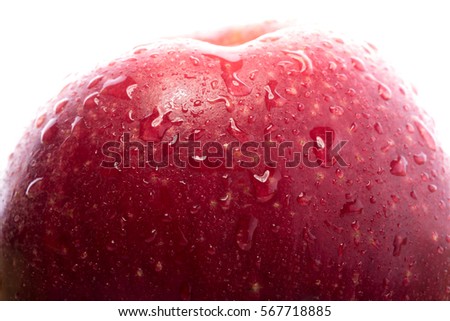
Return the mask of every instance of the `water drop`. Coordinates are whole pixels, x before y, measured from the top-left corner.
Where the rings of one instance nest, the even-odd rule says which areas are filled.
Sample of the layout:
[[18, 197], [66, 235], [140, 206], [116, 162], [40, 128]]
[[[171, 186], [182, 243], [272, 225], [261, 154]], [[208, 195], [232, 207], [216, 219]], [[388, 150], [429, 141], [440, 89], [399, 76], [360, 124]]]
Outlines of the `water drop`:
[[310, 204], [311, 200], [311, 196], [306, 195], [306, 193], [302, 192], [297, 196], [297, 203], [302, 206], [306, 206]]
[[111, 96], [121, 99], [127, 100], [131, 100], [131, 94], [136, 87], [136, 83], [131, 77], [122, 75], [118, 77], [107, 81], [106, 81], [101, 90], [100, 94], [104, 95]]
[[391, 199], [395, 202], [393, 203], [398, 203], [400, 201], [400, 197], [399, 196], [395, 194], [391, 194]]
[[46, 114], [45, 114], [38, 116], [35, 122], [35, 126], [36, 128], [40, 128], [44, 123], [46, 119]]
[[423, 165], [427, 160], [427, 155], [424, 153], [422, 152], [418, 154], [414, 154], [413, 157], [414, 161], [419, 165]]
[[312, 74], [313, 72], [313, 65], [311, 60], [308, 56], [303, 50], [291, 51], [286, 51], [285, 49], [284, 53], [298, 62], [300, 70], [300, 73], [307, 71]]
[[335, 172], [337, 178], [341, 179], [345, 176], [344, 175], [343, 171], [339, 168], [337, 168]]
[[163, 267], [163, 265], [161, 261], [157, 261], [155, 265], [155, 269], [154, 267], [155, 272], [159, 272], [162, 271]]
[[149, 234], [149, 236], [143, 241], [146, 243], [150, 243], [154, 241], [157, 235], [157, 231], [156, 229], [152, 229]]
[[139, 137], [145, 141], [153, 141], [157, 142], [161, 141], [167, 130], [173, 126], [173, 122], [169, 118], [170, 111], [165, 113], [155, 108], [153, 113], [149, 116], [140, 121], [140, 133]]
[[228, 210], [230, 208], [232, 197], [232, 193], [230, 192], [228, 192], [224, 195], [226, 196], [221, 197], [220, 200], [221, 208], [224, 210]]
[[270, 171], [268, 170], [266, 170], [263, 175], [260, 176], [256, 174], [253, 175], [255, 179], [256, 179], [262, 183], [265, 183], [269, 177], [270, 173]]
[[78, 116], [77, 115], [71, 124], [71, 132], [73, 132], [78, 123], [84, 118], [79, 116]]
[[128, 86], [126, 89], [127, 97], [128, 95], [129, 99], [132, 99], [133, 95], [134, 92], [137, 87], [137, 84], [135, 84]]
[[43, 177], [38, 177], [30, 182], [27, 187], [25, 193], [25, 194], [28, 198], [32, 198], [38, 194], [39, 194], [42, 189], [42, 183]]
[[363, 205], [359, 199], [355, 199], [354, 201], [350, 201], [345, 203], [341, 209], [340, 211], [340, 215], [342, 216], [346, 215], [361, 214], [363, 210]]
[[236, 237], [236, 242], [238, 246], [241, 250], [248, 251], [252, 248], [253, 243], [253, 239], [254, 233], [258, 225], [258, 219], [252, 215], [248, 214], [243, 214], [240, 218], [238, 222], [238, 227]]
[[251, 94], [252, 88], [250, 87], [240, 79], [238, 75], [238, 71], [242, 68], [243, 62], [240, 57], [232, 53], [228, 54], [224, 51], [219, 54], [218, 52], [203, 54], [211, 58], [219, 59], [222, 72], [221, 75], [224, 81], [229, 93], [234, 96], [245, 96]]
[[266, 127], [264, 129], [264, 134], [266, 135], [275, 131], [276, 129], [277, 131], [277, 127], [275, 126], [271, 123]]
[[356, 90], [352, 88], [349, 88], [346, 92], [345, 94], [351, 97], [354, 97], [356, 94]]
[[86, 97], [83, 103], [83, 107], [86, 109], [93, 109], [97, 107], [99, 103], [98, 92], [94, 92]]
[[437, 191], [437, 186], [433, 184], [429, 184], [428, 186], [428, 190], [433, 193], [433, 192]]
[[192, 63], [194, 66], [198, 66], [200, 62], [200, 61], [197, 57], [191, 56], [190, 55], [190, 59]]
[[209, 244], [207, 249], [207, 253], [210, 255], [215, 255], [216, 251], [216, 249], [213, 245]]
[[392, 96], [392, 93], [390, 89], [386, 85], [382, 83], [378, 83], [378, 93], [383, 100], [390, 100]]
[[229, 133], [233, 136], [240, 141], [247, 141], [248, 139], [247, 134], [238, 126], [233, 118], [230, 118], [229, 121], [229, 125], [227, 129], [228, 133]]
[[54, 106], [54, 110], [55, 114], [59, 114], [60, 113], [64, 110], [67, 105], [69, 101], [67, 98], [65, 98], [57, 102]]
[[208, 99], [207, 101], [210, 103], [215, 104], [220, 103], [224, 103], [227, 111], [230, 112], [234, 111], [233, 110], [233, 106], [229, 98], [225, 96], [220, 95], [220, 96], [214, 99]]
[[436, 149], [436, 144], [433, 136], [429, 130], [427, 128], [420, 120], [416, 119], [414, 122], [414, 123], [416, 127], [419, 132], [420, 136], [422, 137], [426, 144], [431, 150], [435, 151]]
[[40, 139], [41, 143], [45, 144], [49, 144], [55, 138], [57, 134], [59, 129], [56, 123], [57, 118], [51, 118], [47, 123], [42, 130], [41, 133]]
[[210, 83], [212, 89], [214, 90], [218, 88], [218, 81], [216, 80], [211, 81], [211, 85]]
[[434, 230], [431, 234], [431, 237], [433, 241], [437, 242], [439, 238], [439, 234], [435, 231]]
[[379, 134], [383, 134], [384, 131], [383, 130], [382, 125], [378, 122], [377, 121], [374, 125], [374, 127], [375, 131]]
[[340, 106], [330, 106], [329, 109], [329, 111], [333, 114], [337, 116], [342, 116], [344, 112], [344, 109]]
[[385, 153], [393, 146], [395, 145], [394, 141], [389, 139], [389, 140], [385, 141], [387, 142], [379, 149]]
[[407, 240], [406, 236], [404, 239], [402, 236], [396, 235], [394, 238], [393, 245], [394, 247], [393, 252], [393, 256], [398, 256], [400, 255], [402, 246], [406, 245], [407, 244]]
[[266, 202], [272, 199], [276, 193], [278, 188], [278, 184], [282, 177], [280, 173], [277, 169], [272, 168], [267, 170], [261, 175], [252, 175], [254, 180], [252, 180], [255, 192], [256, 197], [258, 202]]
[[266, 92], [265, 98], [266, 108], [267, 108], [269, 112], [272, 108], [277, 107], [282, 107], [287, 101], [287, 99], [281, 96], [276, 87], [277, 87], [278, 83], [277, 81], [271, 80], [264, 88]]
[[364, 62], [360, 59], [356, 57], [351, 57], [351, 63], [354, 68], [359, 71], [365, 71], [366, 69]]
[[101, 75], [94, 77], [89, 83], [87, 87], [89, 89], [91, 89], [97, 85], [103, 78], [103, 76]]
[[399, 155], [396, 160], [391, 161], [390, 166], [390, 173], [396, 176], [406, 176], [406, 172], [408, 163], [405, 157]]
[[162, 216], [161, 221], [165, 223], [169, 223], [173, 221], [171, 220], [173, 220], [171, 215], [168, 213], [164, 213]]

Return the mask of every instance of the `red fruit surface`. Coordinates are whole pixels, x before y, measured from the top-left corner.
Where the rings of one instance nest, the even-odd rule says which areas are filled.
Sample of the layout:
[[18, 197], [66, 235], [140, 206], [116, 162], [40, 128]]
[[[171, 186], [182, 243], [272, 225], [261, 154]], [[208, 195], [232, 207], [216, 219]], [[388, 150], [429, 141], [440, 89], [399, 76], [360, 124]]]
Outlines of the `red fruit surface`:
[[[450, 295], [449, 269], [450, 217], [448, 160], [433, 136], [433, 123], [414, 101], [414, 94], [379, 57], [374, 46], [345, 41], [329, 33], [311, 33], [293, 28], [274, 32], [232, 48], [189, 39], [164, 40], [139, 48], [66, 86], [28, 129], [11, 158], [2, 191], [0, 208], [1, 230], [1, 293], [5, 299], [60, 300], [351, 300], [448, 300]], [[168, 167], [137, 166], [141, 152], [136, 146], [130, 150], [131, 166], [124, 166], [123, 159], [110, 168], [100, 165], [108, 158], [101, 152], [106, 142], [124, 143], [126, 132], [131, 142], [152, 142], [158, 156], [165, 142], [175, 145], [192, 137], [201, 142], [218, 142], [230, 152], [231, 142], [264, 141], [268, 133], [274, 144], [291, 141], [295, 152], [308, 142], [313, 144], [306, 156], [322, 165], [310, 167], [303, 164], [289, 169], [283, 161], [293, 154], [275, 155], [276, 167], [268, 163], [245, 169], [239, 162], [249, 159], [235, 150], [233, 167], [208, 168], [204, 155], [186, 155], [183, 159], [202, 166], [181, 168], [172, 162]], [[338, 153], [348, 166], [327, 157], [326, 151], [342, 141], [348, 141]], [[238, 44], [255, 37], [245, 35], [229, 42], [220, 39], [215, 42]]]

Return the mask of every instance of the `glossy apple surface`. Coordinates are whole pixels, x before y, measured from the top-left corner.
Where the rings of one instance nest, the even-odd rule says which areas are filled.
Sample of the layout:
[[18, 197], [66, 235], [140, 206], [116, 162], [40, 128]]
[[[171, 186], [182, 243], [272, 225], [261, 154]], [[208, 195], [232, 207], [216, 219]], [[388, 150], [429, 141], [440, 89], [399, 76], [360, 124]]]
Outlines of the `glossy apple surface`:
[[[1, 195], [1, 290], [5, 299], [60, 300], [255, 300], [448, 300], [450, 295], [449, 270], [449, 247], [450, 241], [448, 160], [434, 138], [432, 121], [415, 103], [415, 93], [379, 58], [374, 46], [343, 40], [329, 33], [307, 32], [293, 28], [280, 30], [253, 40], [260, 32], [236, 35], [228, 42], [226, 33], [213, 44], [191, 39], [163, 40], [137, 49], [66, 86], [41, 113], [24, 136], [10, 160]], [[185, 167], [172, 160], [167, 164], [154, 165], [168, 145], [168, 158], [176, 154], [173, 149], [189, 141], [222, 145], [224, 155], [233, 155], [231, 166], [197, 150], [180, 155]], [[242, 167], [250, 158], [233, 145], [256, 141], [260, 164]], [[297, 151], [303, 161], [296, 166], [286, 166]], [[264, 160], [264, 144], [272, 146], [271, 161]], [[118, 151], [129, 142], [131, 147], [116, 158]], [[341, 146], [334, 158], [329, 155], [335, 146]], [[156, 158], [146, 162], [149, 149]], [[279, 148], [285, 142], [292, 142], [292, 146]], [[241, 44], [228, 48], [219, 44]]]

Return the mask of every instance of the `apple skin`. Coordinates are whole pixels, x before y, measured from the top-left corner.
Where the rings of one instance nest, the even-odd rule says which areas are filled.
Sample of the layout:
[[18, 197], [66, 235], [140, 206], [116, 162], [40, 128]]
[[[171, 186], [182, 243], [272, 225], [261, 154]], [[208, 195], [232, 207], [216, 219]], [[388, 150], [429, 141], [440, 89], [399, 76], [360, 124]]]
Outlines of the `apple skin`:
[[[289, 27], [234, 47], [226, 47], [188, 39], [163, 40], [137, 49], [66, 86], [45, 108], [25, 134], [11, 158], [3, 184], [0, 208], [1, 230], [1, 288], [4, 299], [38, 300], [448, 300], [450, 295], [449, 268], [450, 217], [448, 160], [433, 136], [431, 119], [415, 104], [415, 93], [379, 58], [374, 46], [345, 41], [327, 32], [308, 32]], [[317, 136], [322, 127], [334, 131], [334, 142], [349, 141], [339, 153], [349, 166], [335, 162], [328, 166], [287, 168], [282, 161], [274, 169], [263, 163], [254, 168], [243, 168], [236, 163], [232, 168], [180, 168], [172, 164], [166, 168], [139, 167], [133, 160], [130, 167], [102, 168], [102, 146], [109, 141], [120, 142], [126, 132], [136, 141], [156, 140], [155, 151], [175, 136], [186, 139], [194, 134], [200, 142], [262, 141], [269, 131], [274, 142], [293, 141], [297, 150], [307, 141], [316, 141], [313, 151], [320, 158]]]

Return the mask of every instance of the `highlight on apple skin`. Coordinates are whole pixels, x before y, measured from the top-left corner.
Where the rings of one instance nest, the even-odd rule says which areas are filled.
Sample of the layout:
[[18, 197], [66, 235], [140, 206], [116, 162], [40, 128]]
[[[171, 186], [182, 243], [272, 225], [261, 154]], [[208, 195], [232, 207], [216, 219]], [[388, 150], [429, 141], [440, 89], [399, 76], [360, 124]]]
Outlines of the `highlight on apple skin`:
[[217, 37], [166, 39], [142, 46], [67, 85], [47, 105], [27, 130], [10, 159], [1, 190], [0, 217], [0, 289], [2, 299], [43, 300], [446, 300], [450, 299], [449, 256], [450, 232], [448, 159], [434, 137], [432, 120], [415, 104], [415, 91], [381, 60], [374, 45], [346, 40], [328, 32], [302, 30], [296, 27], [279, 29], [261, 26], [227, 31]]

